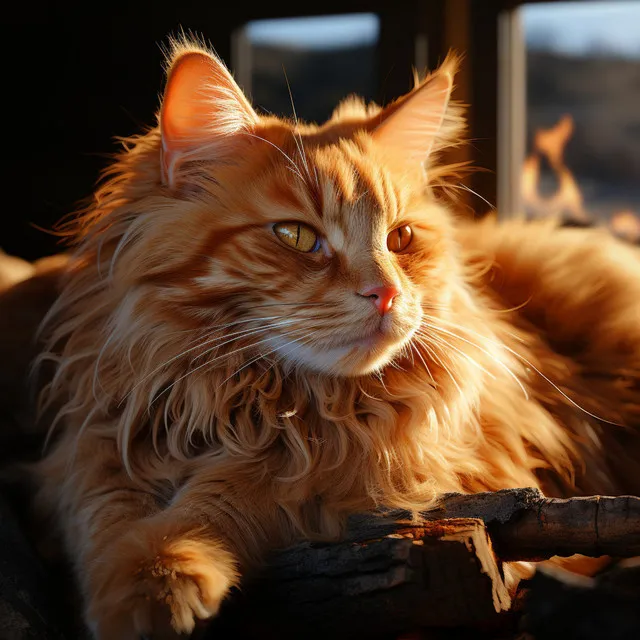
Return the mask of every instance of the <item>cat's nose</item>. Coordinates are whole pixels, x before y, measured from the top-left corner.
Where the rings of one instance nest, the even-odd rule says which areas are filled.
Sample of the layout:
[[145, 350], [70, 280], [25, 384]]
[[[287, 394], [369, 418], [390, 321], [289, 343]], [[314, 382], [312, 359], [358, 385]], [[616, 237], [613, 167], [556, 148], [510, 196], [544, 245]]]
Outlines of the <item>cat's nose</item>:
[[394, 298], [399, 295], [400, 291], [395, 286], [375, 286], [366, 288], [358, 292], [359, 295], [372, 301], [382, 316], [391, 309]]

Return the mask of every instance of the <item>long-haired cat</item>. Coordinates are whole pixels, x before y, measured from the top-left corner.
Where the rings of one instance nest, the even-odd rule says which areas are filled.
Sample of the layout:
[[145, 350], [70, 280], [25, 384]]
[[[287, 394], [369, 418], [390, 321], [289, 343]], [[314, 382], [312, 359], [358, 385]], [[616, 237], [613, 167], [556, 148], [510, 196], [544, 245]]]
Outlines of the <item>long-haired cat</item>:
[[148, 634], [189, 633], [197, 620], [214, 616], [229, 589], [270, 550], [302, 537], [339, 537], [346, 514], [382, 506], [424, 509], [441, 493], [539, 485], [551, 494], [640, 492], [640, 479], [634, 469], [640, 411], [640, 263], [634, 250], [597, 231], [559, 229], [550, 223], [464, 223], [445, 207], [436, 193], [447, 179], [437, 154], [461, 139], [462, 112], [450, 99], [456, 63], [452, 56], [408, 94], [385, 108], [347, 100], [322, 127], [257, 114], [219, 59], [198, 45], [181, 41], [172, 48], [158, 126], [127, 142], [92, 202], [72, 226], [75, 246], [58, 298], [45, 323], [47, 345], [39, 359], [55, 363], [55, 373], [44, 392], [45, 404], [56, 412], [49, 449], [39, 468], [41, 510], [49, 509], [62, 536], [84, 598], [85, 620], [99, 640], [127, 640]]

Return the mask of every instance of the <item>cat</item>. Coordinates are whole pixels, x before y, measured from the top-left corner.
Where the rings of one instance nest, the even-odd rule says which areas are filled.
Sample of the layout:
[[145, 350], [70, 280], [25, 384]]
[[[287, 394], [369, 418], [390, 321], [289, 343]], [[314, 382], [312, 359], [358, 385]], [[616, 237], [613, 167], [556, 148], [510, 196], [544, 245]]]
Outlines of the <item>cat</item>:
[[197, 621], [214, 617], [227, 593], [272, 550], [301, 538], [338, 539], [347, 515], [384, 506], [420, 510], [432, 504], [442, 492], [472, 492], [534, 485], [554, 495], [640, 493], [637, 469], [640, 414], [640, 263], [636, 251], [598, 230], [561, 229], [553, 222], [471, 222], [460, 217], [443, 197], [452, 168], [439, 161], [440, 152], [462, 142], [464, 115], [451, 96], [457, 60], [451, 55], [409, 93], [384, 108], [349, 98], [321, 127], [257, 113], [221, 61], [198, 42], [173, 42], [157, 126], [125, 142], [91, 203], [65, 227], [73, 247], [58, 296], [43, 324], [44, 347], [36, 362], [53, 364], [56, 370], [42, 392], [42, 407], [55, 414], [46, 454], [37, 466], [39, 512], [49, 514], [62, 538], [84, 600], [84, 617], [95, 638], [109, 640], [190, 633]]

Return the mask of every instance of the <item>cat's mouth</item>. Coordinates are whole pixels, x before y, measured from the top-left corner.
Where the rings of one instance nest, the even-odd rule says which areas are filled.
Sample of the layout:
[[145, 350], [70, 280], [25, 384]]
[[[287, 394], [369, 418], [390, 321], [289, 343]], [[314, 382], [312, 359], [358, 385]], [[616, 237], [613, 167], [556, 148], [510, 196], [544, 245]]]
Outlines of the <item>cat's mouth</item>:
[[354, 326], [347, 332], [332, 332], [324, 340], [312, 341], [296, 340], [292, 343], [284, 338], [271, 339], [275, 348], [283, 352], [283, 361], [294, 366], [301, 366], [319, 372], [350, 376], [364, 375], [384, 367], [396, 357], [412, 339], [419, 327], [419, 316], [414, 317], [409, 313], [390, 314], [382, 318], [370, 318], [364, 322], [354, 322]]
[[387, 347], [391, 344], [403, 339], [405, 335], [398, 335], [394, 332], [379, 327], [363, 335], [342, 341], [339, 346], [346, 348], [354, 348], [369, 351], [375, 351]]
[[388, 336], [382, 331], [378, 329], [371, 333], [354, 341], [351, 342], [351, 346], [358, 347], [369, 349], [374, 349], [375, 347], [380, 345], [388, 340]]
[[360, 332], [358, 334], [341, 338], [336, 346], [344, 348], [357, 348], [371, 350], [375, 350], [381, 348], [386, 348], [395, 343], [407, 340], [407, 327], [401, 327], [389, 317], [384, 317], [372, 327], [366, 329], [364, 333]]

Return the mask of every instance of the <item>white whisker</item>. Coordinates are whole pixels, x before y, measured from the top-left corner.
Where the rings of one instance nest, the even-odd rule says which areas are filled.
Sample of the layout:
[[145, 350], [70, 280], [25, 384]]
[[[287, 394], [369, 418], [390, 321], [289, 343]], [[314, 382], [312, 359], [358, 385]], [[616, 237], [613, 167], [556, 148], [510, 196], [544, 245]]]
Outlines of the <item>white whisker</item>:
[[476, 348], [487, 356], [504, 369], [507, 374], [513, 379], [522, 391], [526, 399], [529, 399], [529, 395], [523, 384], [513, 371], [503, 362], [496, 356], [492, 354], [486, 349], [475, 343], [459, 335], [448, 330], [433, 324], [429, 324], [429, 327], [435, 330], [458, 339]]
[[281, 153], [291, 164], [293, 168], [294, 172], [300, 179], [304, 184], [304, 178], [300, 172], [298, 167], [292, 158], [287, 154], [281, 148], [270, 141], [260, 136], [246, 132], [243, 134], [252, 137], [262, 141], [270, 145]]
[[412, 349], [412, 353], [414, 349], [415, 351], [422, 362], [426, 370], [434, 385], [437, 386], [437, 384], [428, 365], [417, 347], [412, 343], [411, 342]]
[[416, 335], [415, 338], [425, 349], [432, 359], [436, 361], [448, 375], [460, 395], [463, 395], [462, 389], [453, 375], [442, 359], [440, 358], [420, 336]]
[[[121, 406], [136, 389], [147, 380], [163, 368], [187, 354], [217, 340], [221, 340], [233, 336], [240, 336], [247, 331], [253, 331], [249, 329], [205, 340], [194, 346], [187, 349], [176, 355], [159, 365], [137, 382], [121, 400], [117, 406]], [[270, 316], [272, 317], [253, 319], [246, 319], [218, 326], [213, 330], [215, 331], [240, 324], [252, 322], [264, 321], [274, 319], [280, 319], [282, 316]], [[206, 334], [211, 336], [211, 331]]]
[[304, 149], [304, 145], [300, 133], [297, 131], [299, 124], [298, 118], [293, 99], [291, 87], [285, 70], [283, 65], [283, 71], [291, 103], [295, 126], [293, 133], [294, 140], [296, 144], [301, 161], [302, 161], [306, 171], [306, 175], [310, 178], [310, 171], [306, 156]]
[[[284, 326], [287, 326], [297, 321], [294, 319], [285, 319], [278, 322], [255, 328], [248, 329], [230, 334], [208, 341], [209, 343], [219, 339], [229, 338], [200, 353], [192, 359], [192, 363], [215, 350], [230, 343], [242, 338], [272, 329]], [[207, 343], [203, 343], [202, 346]]]
[[[456, 328], [478, 336], [495, 346], [504, 349], [529, 367], [558, 392], [564, 398], [572, 405], [587, 415], [602, 422], [618, 426], [624, 426], [619, 423], [608, 420], [589, 411], [575, 401], [531, 362], [526, 358], [505, 344], [491, 339], [470, 329], [444, 319], [431, 316], [424, 316], [433, 320], [446, 323]], [[449, 332], [449, 334], [465, 341], [461, 336]], [[479, 346], [467, 341], [470, 344], [482, 350]], [[446, 331], [441, 327], [437, 327], [442, 331]], [[513, 376], [514, 374], [507, 368], [507, 369]], [[501, 363], [497, 359], [496, 362]]]
[[496, 376], [489, 371], [468, 354], [440, 336], [436, 336], [426, 332], [419, 332], [422, 336], [435, 343], [439, 342], [445, 346], [451, 349], [460, 355], [477, 368], [482, 371], [492, 379], [495, 380]]
[[[277, 346], [266, 354], [260, 354], [246, 363], [224, 380], [217, 388], [218, 389], [236, 375], [249, 366], [262, 359], [266, 359], [270, 355], [276, 352], [281, 348], [290, 344], [301, 341], [301, 337], [297, 339], [294, 339], [282, 345]], [[281, 335], [285, 336], [292, 335], [297, 331], [295, 329], [291, 331]], [[313, 332], [309, 333], [302, 337], [304, 338], [313, 335]]]
[[254, 343], [240, 347], [229, 352], [215, 357], [192, 369], [178, 378], [167, 387], [160, 392], [154, 399], [154, 402], [161, 396], [165, 394], [177, 384], [187, 377], [207, 366], [209, 366], [219, 361], [224, 358], [228, 358], [235, 354], [257, 346], [266, 342], [271, 338], [267, 337]]
[[[493, 210], [497, 207], [481, 195], [467, 186], [462, 183], [458, 183], [458, 188], [462, 188], [464, 190], [476, 196], [483, 201]], [[447, 185], [453, 188], [457, 188], [455, 185]]]

